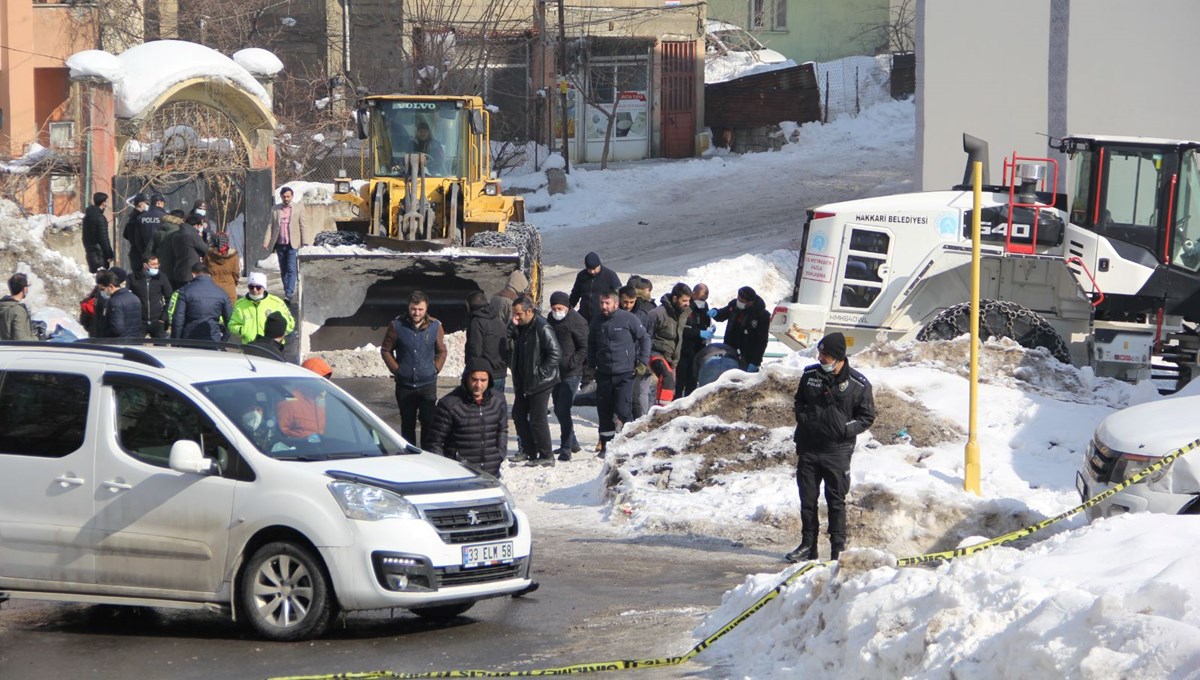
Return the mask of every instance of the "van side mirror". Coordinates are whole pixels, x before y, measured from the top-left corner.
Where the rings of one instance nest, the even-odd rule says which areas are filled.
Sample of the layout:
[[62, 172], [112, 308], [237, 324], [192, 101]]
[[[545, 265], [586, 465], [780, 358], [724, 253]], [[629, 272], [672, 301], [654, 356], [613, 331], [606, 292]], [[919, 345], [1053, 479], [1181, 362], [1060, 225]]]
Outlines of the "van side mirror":
[[213, 462], [209, 459], [205, 458], [199, 444], [190, 440], [180, 440], [173, 443], [169, 456], [169, 467], [174, 471], [187, 473], [206, 474], [211, 472]]
[[477, 134], [484, 134], [486, 131], [484, 120], [483, 112], [479, 110], [472, 110], [470, 113], [470, 120], [473, 132]]
[[355, 115], [358, 138], [361, 139], [367, 139], [368, 135], [368, 128], [369, 114], [366, 107], [360, 107], [355, 110]]

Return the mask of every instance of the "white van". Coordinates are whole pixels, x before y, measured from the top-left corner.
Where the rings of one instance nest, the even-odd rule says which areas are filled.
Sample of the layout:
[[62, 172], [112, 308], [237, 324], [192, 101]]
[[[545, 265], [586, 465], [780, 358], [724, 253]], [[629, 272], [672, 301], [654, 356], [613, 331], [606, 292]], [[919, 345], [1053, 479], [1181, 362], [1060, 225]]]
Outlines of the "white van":
[[218, 609], [249, 622], [260, 635], [273, 640], [299, 640], [321, 635], [338, 611], [404, 608], [433, 619], [457, 616], [482, 599], [516, 593], [530, 586], [531, 535], [527, 519], [497, 478], [409, 445], [371, 411], [330, 382], [296, 366], [235, 351], [170, 347], [0, 343], [0, 596], [145, 606]]
[[[1082, 468], [1077, 474], [1076, 487], [1082, 499], [1086, 500], [1115, 486], [1173, 451], [1194, 441], [1200, 436], [1195, 417], [1200, 407], [1200, 396], [1185, 396], [1144, 403], [1123, 409], [1106, 417], [1096, 429]], [[1170, 465], [1152, 474], [1143, 482], [1132, 485], [1087, 511], [1090, 520], [1132, 512], [1156, 512], [1174, 514], [1198, 514], [1200, 508], [1200, 449], [1183, 456]]]

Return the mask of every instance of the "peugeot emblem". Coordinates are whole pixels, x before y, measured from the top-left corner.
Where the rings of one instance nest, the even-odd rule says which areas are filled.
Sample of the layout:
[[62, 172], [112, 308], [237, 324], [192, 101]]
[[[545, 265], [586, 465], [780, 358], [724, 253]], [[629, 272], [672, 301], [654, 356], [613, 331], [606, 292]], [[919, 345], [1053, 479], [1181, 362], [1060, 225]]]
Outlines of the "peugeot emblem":
[[476, 525], [480, 524], [480, 520], [478, 512], [473, 509], [467, 512], [467, 520], [470, 525]]

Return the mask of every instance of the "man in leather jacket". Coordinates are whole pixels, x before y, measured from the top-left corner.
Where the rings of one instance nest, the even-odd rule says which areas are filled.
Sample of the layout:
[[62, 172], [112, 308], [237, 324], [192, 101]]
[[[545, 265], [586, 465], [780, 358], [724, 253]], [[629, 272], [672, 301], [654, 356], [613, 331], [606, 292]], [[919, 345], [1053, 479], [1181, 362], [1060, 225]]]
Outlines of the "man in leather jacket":
[[513, 376], [514, 402], [512, 411], [517, 433], [528, 455], [527, 466], [554, 466], [548, 417], [548, 403], [553, 388], [559, 381], [559, 361], [560, 349], [555, 333], [538, 313], [532, 299], [526, 295], [521, 295], [512, 304], [513, 322], [516, 328], [510, 367]]
[[793, 403], [797, 424], [794, 437], [797, 447], [797, 480], [801, 503], [802, 543], [785, 557], [792, 562], [818, 559], [817, 538], [819, 531], [817, 504], [820, 485], [824, 482], [832, 560], [836, 560], [846, 544], [845, 495], [850, 485], [850, 463], [857, 436], [870, 428], [876, 415], [871, 384], [862, 374], [851, 368], [846, 357], [846, 341], [842, 333], [830, 333], [818, 343], [818, 363], [805, 368]]

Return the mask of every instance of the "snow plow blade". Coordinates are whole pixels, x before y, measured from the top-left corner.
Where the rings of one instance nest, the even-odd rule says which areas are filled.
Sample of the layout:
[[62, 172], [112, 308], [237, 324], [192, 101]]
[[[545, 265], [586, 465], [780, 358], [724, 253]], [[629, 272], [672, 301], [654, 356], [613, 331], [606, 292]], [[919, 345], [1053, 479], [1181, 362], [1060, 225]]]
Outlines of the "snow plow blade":
[[453, 247], [430, 241], [405, 241], [368, 237], [367, 246], [386, 243], [388, 249], [348, 246], [318, 249], [304, 248], [298, 255], [301, 284], [300, 288], [301, 352], [354, 349], [368, 344], [379, 345], [391, 320], [406, 312], [409, 294], [419, 290], [427, 294], [430, 301], [429, 314], [441, 321], [447, 334], [465, 329], [469, 316], [465, 298], [474, 290], [482, 290], [489, 298], [504, 288], [511, 273], [521, 268], [517, 249]]

